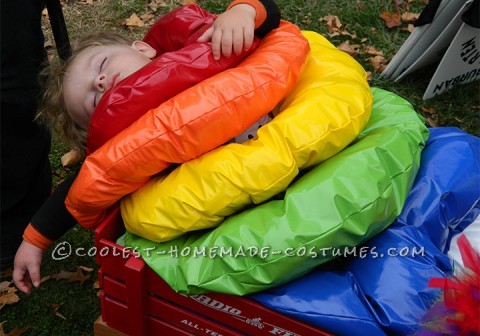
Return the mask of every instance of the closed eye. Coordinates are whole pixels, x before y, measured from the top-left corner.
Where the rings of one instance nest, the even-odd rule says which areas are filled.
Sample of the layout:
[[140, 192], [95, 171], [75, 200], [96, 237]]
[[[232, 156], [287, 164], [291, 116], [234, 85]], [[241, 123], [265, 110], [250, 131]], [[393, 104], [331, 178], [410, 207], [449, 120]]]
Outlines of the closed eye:
[[[107, 57], [105, 57], [102, 62], [101, 61], [98, 71], [99, 75], [100, 73], [103, 69], [103, 67], [107, 59]], [[97, 98], [98, 96], [96, 92], [94, 98], [93, 103], [93, 107], [95, 108], [98, 102], [98, 98]]]
[[101, 63], [99, 68], [99, 72], [102, 71], [104, 65], [107, 59], [107, 57], [105, 57]]

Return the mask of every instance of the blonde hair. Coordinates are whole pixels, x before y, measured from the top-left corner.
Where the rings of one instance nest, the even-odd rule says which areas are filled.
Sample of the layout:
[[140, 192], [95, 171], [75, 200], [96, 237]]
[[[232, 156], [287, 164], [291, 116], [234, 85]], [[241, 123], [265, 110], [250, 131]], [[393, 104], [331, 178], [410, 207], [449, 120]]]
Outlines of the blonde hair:
[[100, 46], [119, 45], [130, 45], [132, 41], [118, 33], [112, 32], [103, 32], [99, 33], [92, 33], [84, 35], [73, 43], [72, 54], [65, 62], [58, 57], [52, 59], [42, 73], [41, 76], [46, 79], [46, 84], [37, 119], [45, 123], [56, 137], [72, 149], [80, 151], [81, 155], [85, 157], [87, 131], [75, 122], [71, 117], [66, 108], [63, 93], [63, 81], [70, 65], [77, 55], [83, 51], [92, 47]]

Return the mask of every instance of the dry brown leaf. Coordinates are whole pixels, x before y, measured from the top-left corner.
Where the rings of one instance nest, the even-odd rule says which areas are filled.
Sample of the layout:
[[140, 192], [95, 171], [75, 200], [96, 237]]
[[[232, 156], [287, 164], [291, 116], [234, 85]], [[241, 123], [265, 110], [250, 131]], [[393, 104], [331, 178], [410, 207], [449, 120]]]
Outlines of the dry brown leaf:
[[55, 316], [62, 318], [63, 320], [67, 320], [64, 315], [60, 313], [59, 310], [63, 304], [63, 303], [61, 304], [53, 304], [51, 305], [52, 309], [52, 314]]
[[367, 45], [363, 45], [363, 49], [366, 54], [374, 56], [384, 56], [383, 52], [379, 50], [372, 46]]
[[337, 46], [338, 49], [343, 51], [347, 53], [352, 56], [354, 56], [358, 54], [357, 50], [355, 50], [354, 46], [350, 45], [350, 43], [349, 41], [345, 41], [341, 43], [341, 44]]
[[183, 3], [183, 5], [196, 4], [197, 4], [197, 0], [184, 0]]
[[400, 26], [402, 23], [401, 17], [400, 14], [396, 13], [395, 14], [390, 12], [382, 12], [380, 15], [381, 19], [382, 19], [385, 21], [386, 25], [388, 28], [392, 28]]
[[352, 39], [356, 39], [357, 37], [356, 33], [351, 33], [347, 31], [341, 31], [341, 35], [346, 36], [348, 36]]
[[144, 27], [145, 25], [144, 21], [139, 18], [137, 14], [133, 13], [130, 17], [123, 22], [123, 24], [129, 27]]
[[51, 278], [58, 280], [61, 279], [65, 279], [69, 282], [79, 281], [82, 284], [91, 277], [89, 276], [91, 275], [84, 275], [82, 271], [81, 267], [77, 267], [77, 271], [76, 272], [72, 272], [62, 271], [56, 274], [51, 275]]
[[419, 16], [419, 14], [409, 12], [405, 12], [401, 14], [401, 20], [406, 23], [408, 23], [413, 22], [417, 20]]
[[330, 33], [337, 32], [341, 31], [342, 25], [338, 17], [334, 15], [330, 15], [323, 17], [323, 21], [325, 21], [328, 29], [328, 30]]
[[83, 266], [78, 266], [79, 268], [87, 272], [91, 272], [94, 271], [94, 268]]
[[74, 166], [79, 163], [82, 159], [82, 156], [78, 150], [74, 149], [73, 149], [68, 152], [61, 157], [61, 162], [64, 168], [65, 167]]
[[17, 303], [20, 299], [17, 294], [13, 293], [6, 293], [0, 295], [0, 308], [1, 310], [4, 306], [13, 304]]
[[158, 8], [166, 7], [167, 6], [167, 2], [166, 4], [165, 0], [152, 0], [147, 6], [152, 10], [155, 12], [159, 9]]
[[426, 113], [430, 115], [434, 115], [436, 114], [436, 110], [432, 107], [428, 107], [422, 106], [421, 107], [422, 112]]
[[5, 281], [0, 283], [0, 309], [1, 309], [6, 305], [10, 305], [15, 303], [19, 301], [20, 299], [16, 293], [17, 292], [17, 288], [13, 286], [11, 281]]
[[12, 281], [2, 281], [4, 282], [0, 282], [0, 293], [7, 290], [10, 286], [12, 283]]
[[340, 34], [337, 30], [337, 32], [329, 33], [326, 34], [331, 38], [336, 36], [340, 36]]
[[153, 19], [156, 16], [153, 13], [149, 12], [148, 13], [142, 14], [140, 17], [141, 20], [146, 21]]
[[95, 281], [93, 285], [93, 289], [100, 289], [101, 288], [98, 280], [96, 281]]
[[27, 331], [30, 327], [31, 326], [27, 326], [20, 328], [16, 328], [11, 331], [8, 333], [2, 333], [2, 331], [0, 328], [0, 336], [18, 336], [22, 334]]
[[384, 57], [382, 56], [376, 56], [368, 58], [365, 60], [368, 62], [372, 65], [374, 69], [380, 72], [383, 72], [387, 64], [387, 63]]
[[42, 283], [50, 279], [52, 277], [49, 275], [47, 275], [45, 276], [40, 279], [40, 283]]

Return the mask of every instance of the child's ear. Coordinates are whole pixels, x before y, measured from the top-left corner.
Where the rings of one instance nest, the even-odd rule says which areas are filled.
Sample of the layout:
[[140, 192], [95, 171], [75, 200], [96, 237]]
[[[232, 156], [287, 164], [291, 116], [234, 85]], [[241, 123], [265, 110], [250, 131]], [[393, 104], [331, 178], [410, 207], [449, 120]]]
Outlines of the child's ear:
[[133, 42], [132, 47], [137, 50], [141, 52], [146, 56], [151, 59], [153, 59], [156, 55], [156, 50], [147, 43], [142, 41], [138, 41], [138, 40]]

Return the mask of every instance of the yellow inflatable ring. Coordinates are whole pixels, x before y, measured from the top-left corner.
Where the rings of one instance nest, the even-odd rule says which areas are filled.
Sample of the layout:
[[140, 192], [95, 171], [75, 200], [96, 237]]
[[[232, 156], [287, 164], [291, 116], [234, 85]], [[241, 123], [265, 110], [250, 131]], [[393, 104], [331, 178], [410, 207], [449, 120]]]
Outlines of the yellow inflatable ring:
[[258, 204], [285, 190], [300, 170], [317, 164], [341, 151], [361, 132], [369, 118], [372, 106], [372, 97], [364, 69], [350, 56], [336, 48], [320, 35], [313, 32], [302, 32], [309, 42], [311, 50], [307, 63], [294, 90], [280, 105], [274, 119], [259, 130], [256, 138], [241, 144], [231, 143], [181, 165], [168, 175], [154, 179], [137, 191], [122, 200], [121, 205], [122, 215], [128, 231], [156, 242], [166, 241], [189, 231], [209, 228], [220, 224], [224, 218], [253, 203]]

